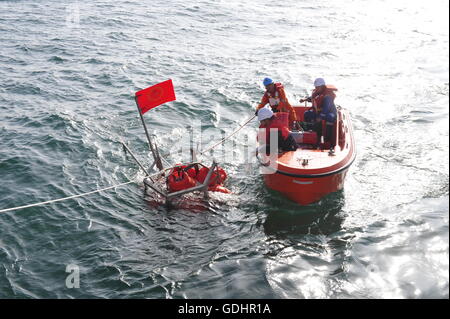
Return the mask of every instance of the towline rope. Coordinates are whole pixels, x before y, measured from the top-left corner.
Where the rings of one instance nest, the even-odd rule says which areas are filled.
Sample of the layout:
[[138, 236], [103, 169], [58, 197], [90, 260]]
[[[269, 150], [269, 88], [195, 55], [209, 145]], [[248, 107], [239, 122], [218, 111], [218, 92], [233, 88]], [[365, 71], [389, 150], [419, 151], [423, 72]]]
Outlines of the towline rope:
[[220, 141], [212, 146], [200, 152], [199, 154], [202, 155], [207, 152], [219, 145], [221, 144], [231, 137], [239, 131], [244, 127], [257, 116], [255, 115], [254, 115], [243, 124], [240, 126], [234, 131], [229, 135], [225, 137]]
[[136, 182], [134, 181], [130, 181], [128, 182], [127, 182], [111, 186], [101, 189], [93, 191], [86, 193], [80, 194], [62, 198], [40, 202], [32, 204], [21, 206], [10, 208], [0, 210], [0, 214], [1, 213], [27, 208], [38, 206], [66, 200], [85, 196], [96, 193], [114, 188], [123, 186], [132, 183]]
[[[86, 196], [104, 191], [115, 188], [127, 185], [136, 182], [134, 181], [129, 181], [123, 183], [111, 186], [93, 191], [76, 195], [66, 197], [52, 200], [51, 200], [15, 207], [4, 209], [0, 209], [0, 213], [3, 213], [23, 209], [38, 206], [44, 205], [48, 204], [67, 200]], [[223, 139], [212, 146], [200, 152], [199, 154], [202, 155], [212, 149], [221, 144], [234, 135], [244, 127], [257, 116], [255, 114], [245, 122], [229, 135], [223, 138]], [[155, 173], [146, 177], [151, 177], [159, 175], [161, 173]], [[168, 155], [170, 154], [165, 154]]]
[[[134, 181], [129, 181], [127, 182], [126, 182], [107, 187], [93, 191], [76, 195], [66, 197], [52, 200], [25, 205], [11, 208], [3, 209], [0, 210], [0, 213], [3, 213], [22, 209], [27, 208], [44, 205], [61, 201], [82, 197], [115, 188], [127, 185], [133, 183], [137, 183]], [[151, 177], [159, 175], [159, 173], [156, 173], [152, 175], [148, 175], [147, 177]]]

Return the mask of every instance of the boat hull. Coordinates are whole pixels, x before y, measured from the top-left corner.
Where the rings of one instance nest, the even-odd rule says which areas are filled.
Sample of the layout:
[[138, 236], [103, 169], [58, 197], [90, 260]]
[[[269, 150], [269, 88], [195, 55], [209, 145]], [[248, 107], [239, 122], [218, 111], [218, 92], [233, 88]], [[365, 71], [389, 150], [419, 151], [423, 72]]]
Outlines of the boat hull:
[[[257, 156], [260, 162], [265, 168], [262, 172], [263, 178], [267, 187], [273, 190], [281, 193], [286, 197], [302, 205], [307, 205], [318, 201], [323, 197], [329, 194], [343, 189], [346, 175], [356, 156], [356, 152], [350, 115], [347, 109], [339, 108], [337, 125], [334, 128], [333, 138], [335, 138], [335, 152], [329, 154], [329, 146], [323, 143], [321, 149], [317, 149], [311, 145], [301, 144], [301, 147], [295, 151], [291, 151], [268, 157], [264, 153], [258, 152]], [[303, 119], [303, 115], [307, 107], [294, 107], [297, 113], [298, 118]]]
[[349, 169], [347, 168], [339, 172], [330, 175], [308, 178], [301, 178], [285, 175], [280, 173], [268, 174], [264, 174], [264, 180], [267, 187], [273, 190], [280, 192], [289, 199], [298, 203], [301, 205], [307, 205], [318, 201], [323, 197], [329, 194], [337, 191], [343, 189], [346, 175]]

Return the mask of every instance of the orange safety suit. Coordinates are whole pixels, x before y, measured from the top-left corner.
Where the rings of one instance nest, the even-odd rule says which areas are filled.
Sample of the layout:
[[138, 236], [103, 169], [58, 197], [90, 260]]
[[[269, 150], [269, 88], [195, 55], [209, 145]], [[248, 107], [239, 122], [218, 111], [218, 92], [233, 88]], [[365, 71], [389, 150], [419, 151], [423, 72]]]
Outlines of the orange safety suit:
[[275, 83], [275, 91], [273, 95], [267, 91], [264, 94], [260, 103], [257, 107], [257, 111], [258, 110], [263, 107], [268, 103], [269, 103], [271, 107], [274, 112], [288, 112], [290, 121], [297, 121], [296, 113], [294, 109], [290, 104], [285, 94], [283, 85], [280, 83]]

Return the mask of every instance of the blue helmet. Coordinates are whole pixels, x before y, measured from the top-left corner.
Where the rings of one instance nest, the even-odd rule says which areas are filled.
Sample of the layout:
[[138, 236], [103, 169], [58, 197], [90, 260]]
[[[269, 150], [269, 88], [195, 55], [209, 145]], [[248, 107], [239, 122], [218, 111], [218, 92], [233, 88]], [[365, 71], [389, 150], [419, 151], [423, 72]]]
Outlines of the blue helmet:
[[265, 78], [264, 78], [263, 82], [264, 86], [266, 86], [270, 84], [274, 83], [272, 79], [267, 77]]

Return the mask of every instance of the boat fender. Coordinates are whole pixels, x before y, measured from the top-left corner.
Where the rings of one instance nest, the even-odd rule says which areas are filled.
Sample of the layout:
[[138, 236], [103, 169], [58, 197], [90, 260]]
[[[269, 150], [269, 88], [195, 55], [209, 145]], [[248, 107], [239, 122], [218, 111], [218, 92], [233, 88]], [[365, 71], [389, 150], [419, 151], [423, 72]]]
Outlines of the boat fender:
[[340, 119], [339, 122], [338, 131], [339, 145], [343, 148], [345, 144], [345, 140], [346, 136], [344, 128], [344, 123], [342, 119]]

